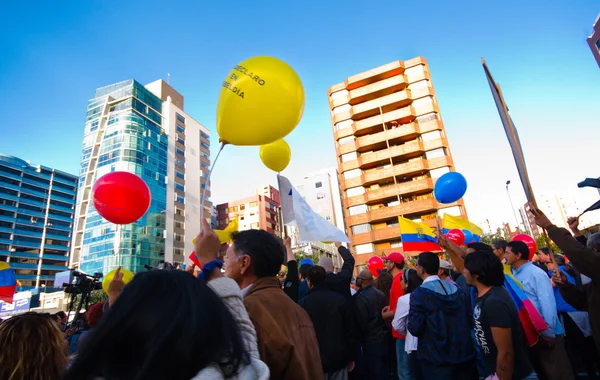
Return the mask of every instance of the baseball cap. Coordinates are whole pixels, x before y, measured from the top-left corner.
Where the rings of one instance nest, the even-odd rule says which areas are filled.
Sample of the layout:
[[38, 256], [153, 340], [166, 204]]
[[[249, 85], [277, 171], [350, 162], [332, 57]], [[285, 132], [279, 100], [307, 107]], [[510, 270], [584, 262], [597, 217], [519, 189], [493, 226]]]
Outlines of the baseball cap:
[[446, 260], [440, 260], [439, 268], [444, 269], [451, 270], [452, 268], [452, 267], [451, 263]]
[[397, 252], [393, 252], [388, 255], [383, 257], [383, 260], [391, 261], [395, 263], [396, 264], [400, 265], [404, 264], [404, 256], [400, 253]]

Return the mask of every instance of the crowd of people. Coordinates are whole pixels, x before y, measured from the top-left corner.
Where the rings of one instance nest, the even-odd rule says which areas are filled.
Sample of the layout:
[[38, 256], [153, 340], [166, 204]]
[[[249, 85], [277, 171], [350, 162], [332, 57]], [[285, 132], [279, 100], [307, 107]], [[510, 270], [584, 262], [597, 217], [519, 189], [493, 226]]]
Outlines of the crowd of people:
[[[316, 265], [311, 260], [295, 261], [290, 238], [280, 239], [260, 229], [235, 233], [224, 256], [219, 258], [220, 240], [204, 220], [194, 251], [202, 267], [199, 275], [177, 270], [154, 270], [137, 274], [127, 286], [118, 270], [108, 287], [108, 301], [87, 308], [85, 331], [68, 332], [66, 313], [54, 315], [27, 313], [10, 318], [0, 325], [0, 379], [14, 380], [205, 379], [502, 379], [577, 379], [581, 367], [589, 378], [598, 378], [600, 339], [600, 233], [584, 238], [575, 219], [568, 220], [573, 233], [553, 225], [540, 211], [534, 209], [537, 224], [546, 230], [563, 255], [543, 250], [532, 255], [527, 245], [519, 241], [469, 244], [466, 251], [439, 234], [438, 243], [445, 251], [447, 260], [432, 252], [421, 252], [412, 266], [400, 252], [384, 256], [385, 268], [375, 274], [366, 268], [355, 275], [355, 260], [348, 248], [336, 243], [344, 265], [335, 273], [331, 259], [323, 256]], [[285, 278], [277, 277], [283, 264], [287, 266]]]

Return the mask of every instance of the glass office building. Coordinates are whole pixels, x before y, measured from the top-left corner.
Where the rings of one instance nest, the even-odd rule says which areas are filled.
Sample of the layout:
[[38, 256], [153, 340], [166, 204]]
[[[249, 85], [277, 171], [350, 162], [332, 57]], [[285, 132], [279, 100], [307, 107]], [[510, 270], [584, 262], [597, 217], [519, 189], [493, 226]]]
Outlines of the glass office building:
[[0, 261], [6, 261], [15, 271], [22, 290], [38, 287], [53, 286], [55, 273], [67, 270], [72, 232], [77, 184], [77, 176], [39, 165], [35, 166], [21, 159], [0, 154]]
[[[146, 265], [156, 267], [161, 261], [184, 263], [188, 246], [183, 231], [187, 212], [193, 219], [192, 208], [199, 209], [200, 179], [200, 158], [191, 161], [192, 154], [186, 154], [185, 135], [196, 131], [198, 144], [193, 153], [197, 155], [201, 146], [199, 128], [193, 128], [197, 123], [183, 112], [183, 97], [161, 80], [145, 87], [135, 80], [128, 80], [97, 89], [94, 97], [88, 103], [83, 143], [75, 227], [71, 257], [71, 266], [90, 274], [98, 272], [106, 273], [120, 266], [136, 272], [145, 270]], [[96, 180], [105, 174], [114, 171], [127, 171], [135, 174], [144, 180], [150, 189], [152, 198], [151, 206], [144, 216], [132, 224], [118, 226], [103, 219], [94, 209], [92, 197], [92, 188]], [[196, 182], [186, 173], [190, 169], [196, 171]], [[194, 197], [188, 195], [185, 191], [194, 191]]]

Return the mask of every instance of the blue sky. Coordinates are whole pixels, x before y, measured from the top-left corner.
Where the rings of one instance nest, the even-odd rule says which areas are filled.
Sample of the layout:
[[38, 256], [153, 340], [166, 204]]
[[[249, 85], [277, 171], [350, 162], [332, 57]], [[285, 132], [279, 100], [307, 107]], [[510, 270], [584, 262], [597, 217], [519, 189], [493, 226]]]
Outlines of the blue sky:
[[[594, 190], [577, 190], [575, 183], [587, 176], [599, 176], [597, 166], [600, 156], [599, 71], [585, 40], [600, 9], [596, 1], [503, 1], [493, 2], [471, 1], [303, 1], [207, 2], [193, 1], [108, 1], [8, 2], [0, 15], [0, 115], [0, 152], [74, 173], [78, 171], [86, 103], [96, 88], [132, 77], [145, 84], [171, 74], [171, 84], [185, 97], [186, 111], [213, 132], [213, 148], [217, 145], [215, 110], [221, 82], [232, 66], [253, 55], [274, 55], [290, 63], [301, 76], [306, 90], [306, 106], [303, 120], [287, 139], [293, 150], [292, 162], [285, 172], [292, 180], [336, 163], [326, 92], [328, 87], [356, 73], [396, 60], [424, 56], [428, 61], [457, 169], [465, 175], [470, 185], [465, 199], [468, 213], [475, 223], [489, 218], [492, 226], [513, 219], [504, 186], [507, 179], [514, 181], [511, 190], [516, 205], [525, 202], [510, 151], [479, 61], [483, 56], [502, 88], [520, 135], [535, 192], [553, 191], [578, 197], [585, 206], [599, 197]], [[218, 202], [253, 194], [256, 187], [276, 182], [275, 175], [261, 165], [257, 148], [226, 147], [213, 175], [213, 200]]]

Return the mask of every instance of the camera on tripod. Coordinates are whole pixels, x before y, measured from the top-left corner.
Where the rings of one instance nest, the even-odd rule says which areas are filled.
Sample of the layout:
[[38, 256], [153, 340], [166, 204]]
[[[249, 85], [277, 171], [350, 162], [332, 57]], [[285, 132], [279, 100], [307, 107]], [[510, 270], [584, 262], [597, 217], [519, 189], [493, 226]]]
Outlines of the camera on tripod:
[[102, 273], [97, 272], [90, 276], [84, 273], [76, 271], [71, 272], [72, 277], [72, 281], [68, 283], [63, 283], [64, 292], [70, 294], [76, 295], [77, 294], [82, 294], [90, 292], [94, 290], [98, 290], [102, 288], [102, 284], [100, 280], [103, 276]]

